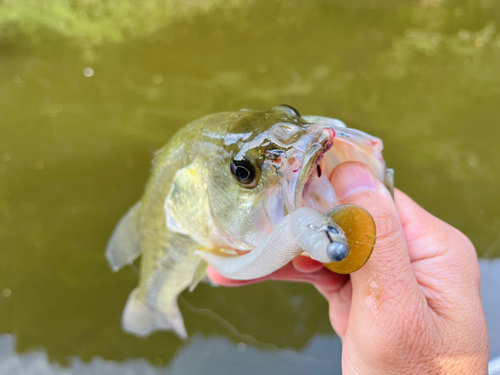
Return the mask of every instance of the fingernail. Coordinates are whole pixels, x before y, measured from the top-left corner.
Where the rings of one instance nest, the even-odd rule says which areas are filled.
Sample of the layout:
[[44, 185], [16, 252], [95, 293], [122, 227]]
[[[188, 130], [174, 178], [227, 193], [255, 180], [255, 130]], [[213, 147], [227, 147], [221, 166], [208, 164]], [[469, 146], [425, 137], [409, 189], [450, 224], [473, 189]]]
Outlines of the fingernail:
[[343, 200], [353, 195], [368, 191], [377, 191], [376, 183], [373, 175], [368, 167], [354, 163], [346, 163], [338, 166], [333, 170], [330, 176], [330, 181], [339, 200]]

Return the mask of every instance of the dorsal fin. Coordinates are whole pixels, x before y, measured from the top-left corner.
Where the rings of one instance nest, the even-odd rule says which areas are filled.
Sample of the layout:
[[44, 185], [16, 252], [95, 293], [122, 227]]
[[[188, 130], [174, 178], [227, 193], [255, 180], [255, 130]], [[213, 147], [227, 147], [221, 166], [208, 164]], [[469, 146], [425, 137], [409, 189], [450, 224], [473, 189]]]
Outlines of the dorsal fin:
[[152, 160], [151, 161], [151, 165], [154, 167], [157, 162], [160, 158], [163, 152], [168, 149], [168, 144], [166, 145], [155, 151], [154, 151]]

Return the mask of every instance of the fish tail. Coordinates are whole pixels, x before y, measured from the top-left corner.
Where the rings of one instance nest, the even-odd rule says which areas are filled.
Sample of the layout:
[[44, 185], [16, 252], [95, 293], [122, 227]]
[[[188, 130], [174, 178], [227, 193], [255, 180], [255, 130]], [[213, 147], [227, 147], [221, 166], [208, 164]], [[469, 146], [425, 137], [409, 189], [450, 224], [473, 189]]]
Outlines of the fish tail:
[[186, 339], [187, 335], [182, 316], [177, 304], [177, 298], [174, 298], [168, 306], [163, 311], [159, 311], [148, 306], [145, 302], [139, 295], [137, 287], [130, 294], [122, 315], [122, 326], [125, 331], [140, 336], [146, 336], [155, 331], [162, 330], [172, 330], [182, 339]]

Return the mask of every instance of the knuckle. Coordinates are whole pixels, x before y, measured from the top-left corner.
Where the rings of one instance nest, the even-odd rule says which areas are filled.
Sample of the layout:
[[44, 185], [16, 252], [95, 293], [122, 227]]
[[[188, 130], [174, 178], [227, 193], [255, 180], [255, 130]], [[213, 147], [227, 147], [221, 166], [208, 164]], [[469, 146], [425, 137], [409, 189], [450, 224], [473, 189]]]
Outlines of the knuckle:
[[449, 237], [453, 238], [453, 242], [449, 246], [458, 250], [457, 262], [459, 263], [459, 267], [462, 271], [461, 276], [468, 284], [474, 287], [479, 287], [481, 283], [481, 278], [480, 271], [476, 249], [471, 241], [467, 236], [457, 229], [451, 226], [449, 226], [451, 234]]
[[477, 253], [475, 247], [469, 238], [464, 234], [454, 227], [453, 230], [456, 234], [457, 239], [460, 243], [465, 252], [470, 256], [476, 259], [477, 259]]
[[480, 290], [481, 282], [481, 274], [479, 264], [476, 262], [472, 264], [467, 268], [467, 272], [469, 276], [469, 285], [473, 288], [479, 290]]
[[464, 255], [472, 258], [477, 259], [477, 255], [475, 247], [470, 239], [463, 233], [459, 230], [452, 226], [447, 223], [448, 231], [446, 231], [446, 235], [451, 241], [452, 245], [460, 249], [463, 254]]

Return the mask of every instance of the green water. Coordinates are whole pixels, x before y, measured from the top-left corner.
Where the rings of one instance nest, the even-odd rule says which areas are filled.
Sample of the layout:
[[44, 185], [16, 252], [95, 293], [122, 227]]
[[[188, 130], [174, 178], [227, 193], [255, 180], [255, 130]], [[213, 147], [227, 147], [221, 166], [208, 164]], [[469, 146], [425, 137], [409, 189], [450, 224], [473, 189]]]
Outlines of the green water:
[[[149, 173], [151, 156], [185, 123], [209, 113], [243, 108], [266, 109], [285, 102], [303, 113], [334, 117], [384, 140], [386, 163], [396, 171], [396, 185], [433, 213], [468, 234], [482, 257], [500, 257], [500, 147], [500, 32], [500, 4], [493, 1], [387, 1], [271, 1], [193, 2], [178, 8], [122, 11], [127, 2], [106, 1], [107, 9], [92, 9], [93, 1], [75, 1], [58, 13], [57, 9], [70, 2], [54, 1], [55, 8], [32, 8], [32, 1], [0, 3], [0, 334], [15, 333], [18, 354], [44, 348], [50, 359], [64, 364], [71, 355], [87, 360], [95, 356], [118, 361], [143, 357], [155, 364], [166, 364], [184, 344], [170, 333], [157, 333], [146, 339], [129, 336], [120, 330], [120, 314], [128, 294], [138, 280], [133, 267], [112, 274], [102, 256], [108, 237], [119, 218], [141, 195]], [[190, 335], [223, 336], [236, 343], [241, 341], [272, 351], [281, 348], [301, 349], [315, 334], [331, 334], [326, 304], [311, 286], [270, 282], [238, 289], [211, 288], [203, 284], [191, 294], [184, 293], [180, 303]], [[252, 334], [253, 339], [236, 334], [212, 315], [191, 306], [208, 308], [241, 332]]]

